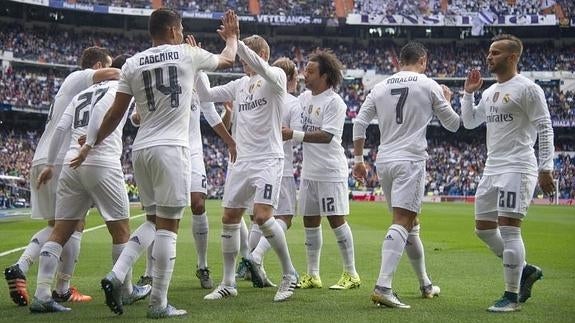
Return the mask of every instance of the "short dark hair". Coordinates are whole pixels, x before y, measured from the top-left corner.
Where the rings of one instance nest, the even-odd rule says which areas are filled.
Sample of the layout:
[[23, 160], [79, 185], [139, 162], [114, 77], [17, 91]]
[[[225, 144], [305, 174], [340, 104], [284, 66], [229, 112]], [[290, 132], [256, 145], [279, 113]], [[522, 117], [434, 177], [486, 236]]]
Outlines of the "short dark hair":
[[159, 38], [164, 36], [168, 28], [179, 25], [182, 19], [180, 14], [176, 11], [172, 9], [168, 8], [160, 8], [153, 11], [149, 19], [149, 24], [148, 26], [149, 32], [152, 38]]
[[425, 46], [421, 43], [415, 41], [411, 41], [404, 45], [401, 49], [399, 57], [399, 61], [400, 65], [410, 65], [414, 64], [421, 58], [427, 56], [427, 50]]
[[126, 54], [122, 54], [115, 57], [112, 62], [111, 67], [121, 69], [124, 64], [129, 57], [131, 57], [131, 55]]
[[513, 35], [509, 34], [501, 34], [494, 36], [491, 40], [492, 42], [501, 41], [506, 41], [507, 47], [507, 48], [510, 52], [517, 53], [519, 57], [521, 56], [523, 49], [523, 45], [521, 40], [517, 37]]
[[109, 51], [101, 47], [95, 46], [91, 46], [93, 47], [86, 48], [83, 52], [80, 58], [80, 67], [83, 69], [91, 68], [92, 67], [99, 62], [103, 64], [107, 63], [108, 57], [110, 57]]
[[343, 69], [343, 65], [341, 62], [331, 50], [327, 49], [320, 49], [309, 55], [309, 62], [317, 62], [320, 75], [326, 74], [327, 76], [326, 83], [331, 87], [336, 87], [340, 85], [342, 81], [343, 77], [342, 71]]
[[286, 57], [279, 57], [272, 65], [280, 68], [286, 73], [287, 81], [291, 81], [292, 79], [296, 77], [296, 66], [294, 62], [290, 59]]

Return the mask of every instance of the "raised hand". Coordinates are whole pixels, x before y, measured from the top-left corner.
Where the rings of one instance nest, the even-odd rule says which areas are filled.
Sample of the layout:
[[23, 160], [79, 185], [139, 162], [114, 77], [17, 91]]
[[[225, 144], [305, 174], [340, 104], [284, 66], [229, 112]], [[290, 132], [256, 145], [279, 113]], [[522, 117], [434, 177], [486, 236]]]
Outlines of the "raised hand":
[[443, 84], [440, 85], [443, 91], [444, 96], [447, 101], [450, 102], [452, 98], [453, 93], [450, 88]]
[[217, 32], [223, 40], [225, 40], [231, 37], [238, 38], [239, 36], [239, 22], [236, 13], [232, 10], [227, 10], [222, 19], [222, 24], [217, 31]]
[[483, 84], [483, 79], [482, 79], [480, 71], [476, 69], [472, 69], [468, 74], [464, 84], [464, 89], [467, 93], [471, 93], [476, 91], [480, 89]]

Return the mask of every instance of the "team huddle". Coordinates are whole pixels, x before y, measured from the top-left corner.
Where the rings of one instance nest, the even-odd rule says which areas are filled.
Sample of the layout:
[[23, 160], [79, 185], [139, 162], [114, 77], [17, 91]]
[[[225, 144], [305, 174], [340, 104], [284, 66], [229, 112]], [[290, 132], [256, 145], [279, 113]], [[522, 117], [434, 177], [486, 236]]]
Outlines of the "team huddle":
[[[348, 193], [348, 162], [341, 144], [347, 106], [335, 89], [341, 84], [343, 65], [330, 50], [318, 50], [309, 55], [303, 75], [307, 89], [296, 97], [298, 69], [289, 58], [281, 58], [269, 65], [270, 49], [264, 37], [255, 35], [239, 40], [239, 20], [233, 11], [227, 11], [217, 32], [226, 45], [219, 55], [202, 49], [192, 36], [184, 37], [181, 16], [174, 10], [163, 8], [153, 11], [148, 23], [153, 46], [131, 57], [121, 55], [112, 59], [106, 50], [95, 46], [85, 50], [80, 61], [82, 69], [69, 75], [59, 89], [33, 160], [31, 173], [32, 217], [49, 221], [47, 227], [37, 232], [18, 261], [4, 271], [12, 300], [36, 313], [72, 311], [63, 302], [86, 302], [92, 299], [69, 285], [79, 253], [85, 215], [92, 206], [97, 207], [112, 237], [113, 268], [101, 280], [106, 305], [116, 314], [123, 314], [124, 307], [149, 296], [148, 318], [166, 318], [188, 314], [168, 303], [168, 291], [175, 263], [179, 223], [187, 206], [192, 208], [192, 230], [197, 256], [196, 274], [203, 288], [212, 290], [203, 299], [214, 300], [237, 296], [236, 279], [247, 274], [255, 287], [278, 287], [273, 301], [287, 301], [297, 289], [323, 288], [319, 264], [323, 242], [321, 219], [326, 217], [336, 239], [343, 265], [341, 278], [328, 288], [338, 290], [358, 288], [362, 283], [355, 265], [353, 233], [346, 219], [350, 213]], [[435, 115], [450, 132], [456, 132], [461, 124], [470, 130], [486, 122], [488, 155], [484, 173], [477, 190], [475, 206], [476, 234], [503, 261], [505, 289], [503, 297], [487, 309], [494, 312], [515, 312], [531, 295], [532, 286], [544, 275], [539, 267], [527, 263], [520, 227], [538, 182], [544, 193], [553, 194], [553, 129], [542, 88], [516, 72], [523, 48], [520, 40], [508, 34], [494, 37], [486, 61], [497, 82], [484, 91], [477, 105], [472, 94], [484, 84], [478, 70], [471, 70], [465, 82], [461, 117], [451, 108], [451, 89], [425, 76], [427, 52], [423, 45], [413, 41], [404, 46], [399, 54], [400, 71], [377, 84], [366, 98], [353, 125], [354, 161], [352, 175], [362, 182], [368, 173], [363, 161], [367, 127], [376, 119], [381, 133], [376, 165], [383, 192], [393, 219], [383, 241], [380, 272], [370, 298], [375, 304], [395, 308], [409, 308], [392, 289], [392, 279], [405, 250], [419, 282], [422, 298], [433, 298], [441, 293], [427, 275], [419, 219], [424, 192], [427, 153], [426, 128]], [[223, 267], [221, 282], [214, 287], [207, 257], [209, 227], [205, 204], [207, 181], [200, 129], [200, 111], [228, 147], [229, 161], [224, 189], [221, 240]], [[132, 232], [129, 226], [129, 206], [120, 159], [122, 152], [122, 130], [127, 119], [139, 129], [132, 147], [134, 174], [147, 220]], [[295, 271], [285, 237], [295, 214], [303, 216], [307, 265], [305, 273]], [[246, 75], [226, 84], [212, 87], [205, 73], [232, 66], [237, 54]], [[272, 248], [281, 263], [282, 278], [277, 286], [269, 279], [263, 265], [264, 254]], [[301, 143], [304, 153], [299, 194], [293, 174], [293, 147]], [[37, 259], [39, 263], [37, 285], [33, 297], [28, 296], [25, 274]], [[132, 267], [145, 250], [147, 255], [146, 271], [137, 285], [132, 282]], [[225, 102], [226, 112], [220, 117], [212, 102]], [[243, 213], [249, 214], [253, 222], [249, 231]], [[538, 161], [533, 148], [537, 139], [539, 144]]]

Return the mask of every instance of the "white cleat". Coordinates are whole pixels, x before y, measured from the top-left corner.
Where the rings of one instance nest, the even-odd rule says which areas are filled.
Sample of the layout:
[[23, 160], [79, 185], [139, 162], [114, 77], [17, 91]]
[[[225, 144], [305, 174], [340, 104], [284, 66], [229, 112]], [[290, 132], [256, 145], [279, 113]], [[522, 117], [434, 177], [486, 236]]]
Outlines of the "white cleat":
[[423, 286], [420, 288], [422, 295], [423, 298], [427, 298], [432, 299], [430, 298], [438, 297], [441, 291], [439, 286], [434, 286], [436, 285], [428, 284], [430, 285]]
[[394, 308], [409, 309], [410, 305], [405, 304], [400, 301], [396, 293], [395, 293], [389, 288], [382, 287], [380, 286], [376, 286], [372, 294], [371, 298], [372, 302], [380, 306], [382, 305], [388, 307]]
[[274, 301], [278, 302], [287, 300], [288, 299], [292, 296], [297, 285], [298, 279], [296, 275], [292, 275], [288, 274], [289, 275], [284, 275], [277, 292], [275, 296], [274, 297]]
[[219, 285], [215, 290], [205, 296], [204, 297], [205, 300], [214, 300], [237, 296], [238, 293], [236, 288], [231, 286]]
[[186, 310], [177, 309], [171, 305], [169, 304], [164, 308], [155, 308], [151, 306], [148, 308], [147, 317], [152, 319], [156, 319], [174, 317], [183, 316], [188, 314]]

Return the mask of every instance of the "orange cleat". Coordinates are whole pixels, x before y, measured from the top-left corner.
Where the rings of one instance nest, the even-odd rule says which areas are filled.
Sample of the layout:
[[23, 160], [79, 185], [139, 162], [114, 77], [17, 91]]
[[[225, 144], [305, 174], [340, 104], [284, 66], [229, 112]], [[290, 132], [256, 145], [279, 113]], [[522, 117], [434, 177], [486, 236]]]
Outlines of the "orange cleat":
[[52, 292], [52, 297], [55, 301], [59, 303], [66, 302], [88, 302], [92, 301], [92, 297], [88, 295], [85, 295], [79, 292], [77, 288], [72, 286], [69, 289], [66, 293], [62, 294], [60, 294], [55, 291]]
[[6, 268], [4, 272], [5, 274], [5, 278], [8, 284], [10, 296], [14, 303], [20, 306], [27, 306], [29, 302], [29, 298], [26, 287], [26, 278], [20, 268], [18, 264], [16, 264]]

